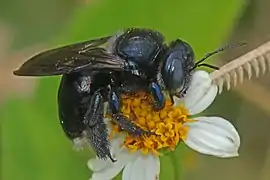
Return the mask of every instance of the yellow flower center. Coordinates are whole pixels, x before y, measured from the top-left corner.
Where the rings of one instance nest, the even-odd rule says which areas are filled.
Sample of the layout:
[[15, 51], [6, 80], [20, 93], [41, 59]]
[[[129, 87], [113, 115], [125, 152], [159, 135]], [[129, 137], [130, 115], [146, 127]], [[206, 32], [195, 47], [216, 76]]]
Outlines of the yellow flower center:
[[[188, 110], [181, 105], [173, 106], [170, 100], [167, 100], [165, 107], [161, 111], [157, 111], [153, 109], [153, 103], [150, 97], [145, 93], [140, 92], [134, 95], [123, 95], [121, 99], [122, 99], [122, 105], [121, 110], [124, 115], [144, 130], [151, 132], [153, 133], [148, 136], [135, 136], [131, 134], [127, 133], [125, 140], [123, 144], [126, 147], [132, 152], [140, 150], [143, 154], [147, 154], [151, 152], [157, 155], [161, 155], [162, 154], [158, 151], [164, 148], [167, 148], [172, 151], [174, 150], [178, 143], [182, 141], [186, 136], [188, 131], [187, 127], [182, 124], [188, 121], [192, 121], [188, 116]], [[116, 133], [122, 131], [119, 126], [111, 121], [113, 126], [111, 137]]]

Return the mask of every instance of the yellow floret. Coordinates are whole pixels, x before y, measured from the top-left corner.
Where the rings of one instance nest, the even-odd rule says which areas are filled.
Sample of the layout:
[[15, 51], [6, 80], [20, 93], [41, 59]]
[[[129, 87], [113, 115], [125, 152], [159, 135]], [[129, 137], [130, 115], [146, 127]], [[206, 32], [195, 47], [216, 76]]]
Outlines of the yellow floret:
[[[132, 152], [140, 150], [144, 154], [153, 153], [160, 156], [159, 150], [163, 148], [169, 148], [170, 150], [174, 150], [176, 146], [181, 140], [185, 138], [188, 131], [187, 127], [182, 124], [188, 121], [192, 121], [188, 117], [188, 111], [182, 106], [172, 106], [171, 100], [167, 100], [164, 108], [160, 111], [155, 111], [150, 97], [145, 93], [138, 93], [135, 95], [130, 96], [126, 95], [122, 96], [122, 105], [121, 109], [122, 113], [137, 125], [144, 129], [144, 130], [152, 132], [152, 135], [146, 136], [142, 136], [136, 137], [131, 134], [127, 134], [126, 138], [123, 144], [126, 147]], [[111, 137], [116, 133], [121, 131], [118, 125], [113, 123], [113, 128], [112, 132]]]

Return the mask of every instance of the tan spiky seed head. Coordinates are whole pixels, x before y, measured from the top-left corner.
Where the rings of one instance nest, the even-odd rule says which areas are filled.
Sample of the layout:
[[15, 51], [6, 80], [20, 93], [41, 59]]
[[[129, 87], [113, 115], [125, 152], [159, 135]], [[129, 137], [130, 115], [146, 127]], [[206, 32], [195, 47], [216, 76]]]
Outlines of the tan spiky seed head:
[[230, 90], [232, 86], [234, 87], [238, 84], [244, 83], [243, 82], [246, 75], [248, 79], [251, 79], [252, 75], [255, 73], [256, 78], [260, 76], [258, 75], [262, 75], [268, 70], [266, 69], [270, 70], [270, 41], [266, 43], [255, 49], [236, 59], [226, 64], [219, 69], [211, 73], [210, 76], [212, 80], [212, 83], [218, 85], [220, 94], [223, 90], [223, 86], [227, 85], [227, 90]]

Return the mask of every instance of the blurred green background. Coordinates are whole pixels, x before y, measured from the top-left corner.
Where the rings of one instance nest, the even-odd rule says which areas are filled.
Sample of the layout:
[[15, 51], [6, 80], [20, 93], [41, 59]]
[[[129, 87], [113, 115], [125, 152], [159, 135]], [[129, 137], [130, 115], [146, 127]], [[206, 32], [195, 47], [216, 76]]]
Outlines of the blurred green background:
[[[1, 180], [61, 180], [88, 179], [92, 173], [86, 167], [87, 160], [94, 155], [89, 151], [77, 152], [72, 149], [72, 145], [64, 135], [59, 123], [56, 106], [56, 101], [59, 77], [41, 78], [12, 77], [12, 71], [16, 68], [30, 56], [45, 49], [111, 34], [124, 27], [144, 27], [157, 29], [165, 35], [168, 41], [177, 38], [181, 38], [190, 43], [195, 50], [197, 58], [214, 49], [228, 43], [243, 41], [248, 41], [248, 47], [233, 50], [213, 59], [216, 64], [223, 64], [270, 39], [270, 24], [268, 18], [270, 14], [269, 10], [270, 4], [269, 0], [230, 0], [224, 1], [208, 0], [200, 1], [170, 0], [166, 1], [158, 0], [139, 0], [135, 1], [113, 0], [34, 0], [14, 1], [1, 0], [0, 5], [0, 108], [1, 134]], [[269, 180], [270, 158], [270, 99], [270, 91], [269, 75], [239, 85], [234, 91], [225, 92], [217, 98], [207, 114], [220, 115], [231, 120], [240, 132], [242, 139], [242, 146], [240, 150], [240, 157], [235, 159], [221, 159], [200, 155], [181, 146], [174, 153], [176, 158], [173, 162], [169, 155], [161, 158], [161, 180], [196, 179], [217, 180], [261, 180]]]

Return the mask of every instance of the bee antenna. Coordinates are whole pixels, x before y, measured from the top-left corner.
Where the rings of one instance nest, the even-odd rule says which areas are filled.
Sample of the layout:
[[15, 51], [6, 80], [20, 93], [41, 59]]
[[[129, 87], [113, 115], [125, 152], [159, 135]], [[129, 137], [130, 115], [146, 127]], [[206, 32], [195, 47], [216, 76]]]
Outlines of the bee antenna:
[[193, 70], [198, 67], [203, 66], [218, 70], [219, 68], [219, 67], [204, 63], [201, 63], [210, 57], [212, 57], [214, 55], [227, 50], [232, 49], [243, 46], [247, 45], [247, 43], [245, 42], [240, 42], [242, 43], [238, 43], [233, 45], [227, 45], [216, 50], [206, 54], [203, 58], [196, 62], [194, 66], [191, 70]]

